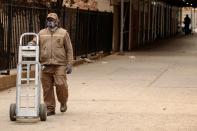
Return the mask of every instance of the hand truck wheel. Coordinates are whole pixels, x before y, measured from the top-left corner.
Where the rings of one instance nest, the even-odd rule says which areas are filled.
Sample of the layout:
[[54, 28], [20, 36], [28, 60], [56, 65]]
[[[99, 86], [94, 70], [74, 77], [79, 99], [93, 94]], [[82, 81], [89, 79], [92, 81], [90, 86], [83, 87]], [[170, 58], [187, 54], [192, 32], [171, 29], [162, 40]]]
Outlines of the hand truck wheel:
[[40, 120], [42, 121], [46, 121], [47, 117], [47, 113], [45, 104], [40, 104], [39, 111]]
[[16, 121], [16, 104], [14, 103], [15, 104], [11, 104], [10, 107], [10, 113], [9, 111], [10, 117], [11, 122], [12, 121]]

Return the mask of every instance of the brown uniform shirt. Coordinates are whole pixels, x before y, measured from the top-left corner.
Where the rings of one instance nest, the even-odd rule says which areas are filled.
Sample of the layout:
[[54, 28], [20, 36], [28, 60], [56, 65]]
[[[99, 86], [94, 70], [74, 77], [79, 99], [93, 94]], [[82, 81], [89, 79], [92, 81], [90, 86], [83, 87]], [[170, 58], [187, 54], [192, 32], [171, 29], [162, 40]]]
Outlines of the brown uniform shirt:
[[[72, 64], [73, 58], [73, 50], [70, 38], [68, 33], [65, 29], [61, 28], [56, 28], [58, 29], [53, 32], [52, 32], [47, 28], [42, 30], [41, 30], [38, 35], [39, 35], [40, 53], [40, 60], [41, 64], [51, 65], [63, 65]], [[35, 42], [35, 39], [34, 40]]]

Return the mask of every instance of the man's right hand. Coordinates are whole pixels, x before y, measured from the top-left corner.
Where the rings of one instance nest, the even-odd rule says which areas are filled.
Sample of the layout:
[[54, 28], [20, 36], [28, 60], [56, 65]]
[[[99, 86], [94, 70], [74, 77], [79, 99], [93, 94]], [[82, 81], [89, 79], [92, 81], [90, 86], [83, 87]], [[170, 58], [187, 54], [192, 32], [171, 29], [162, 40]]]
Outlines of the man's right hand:
[[30, 46], [34, 46], [35, 44], [35, 43], [31, 41], [30, 43], [29, 41], [27, 45]]

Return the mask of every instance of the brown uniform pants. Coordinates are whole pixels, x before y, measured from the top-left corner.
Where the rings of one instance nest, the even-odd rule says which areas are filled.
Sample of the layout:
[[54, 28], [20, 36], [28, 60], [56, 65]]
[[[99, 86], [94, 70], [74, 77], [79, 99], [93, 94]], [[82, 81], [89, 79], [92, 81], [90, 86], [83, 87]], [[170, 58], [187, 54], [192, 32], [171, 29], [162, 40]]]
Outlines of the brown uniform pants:
[[50, 111], [55, 111], [56, 104], [54, 90], [54, 85], [56, 88], [56, 94], [59, 102], [64, 104], [65, 103], [67, 102], [68, 96], [68, 89], [66, 73], [66, 66], [48, 65], [47, 66], [43, 66], [46, 67], [42, 70], [42, 74], [41, 81], [42, 81], [43, 93], [44, 101], [47, 107], [47, 110]]

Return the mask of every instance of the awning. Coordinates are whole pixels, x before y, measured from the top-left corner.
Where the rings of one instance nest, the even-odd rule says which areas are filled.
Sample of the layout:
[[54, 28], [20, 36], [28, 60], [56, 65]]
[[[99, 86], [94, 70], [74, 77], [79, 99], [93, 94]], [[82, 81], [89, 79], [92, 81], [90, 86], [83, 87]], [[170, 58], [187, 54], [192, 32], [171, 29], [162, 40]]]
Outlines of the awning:
[[[159, 1], [167, 3], [174, 6], [185, 7], [197, 7], [197, 0], [151, 0], [154, 1]], [[120, 4], [121, 0], [109, 0], [111, 1], [111, 4]], [[122, 0], [124, 2], [130, 2], [130, 0]], [[147, 1], [149, 0], [144, 0]]]

